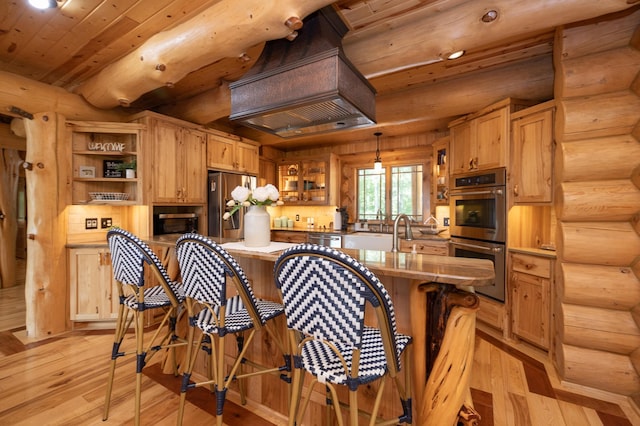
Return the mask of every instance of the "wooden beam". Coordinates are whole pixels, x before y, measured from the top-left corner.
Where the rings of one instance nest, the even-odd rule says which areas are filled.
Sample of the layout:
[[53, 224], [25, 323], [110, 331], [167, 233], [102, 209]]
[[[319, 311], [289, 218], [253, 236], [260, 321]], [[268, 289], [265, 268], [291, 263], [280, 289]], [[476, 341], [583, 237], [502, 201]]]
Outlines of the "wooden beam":
[[162, 86], [171, 86], [192, 72], [222, 58], [242, 58], [248, 48], [264, 41], [283, 38], [295, 31], [286, 24], [291, 17], [302, 19], [311, 13], [333, 2], [329, 0], [272, 0], [268, 2], [261, 0], [222, 0], [190, 20], [169, 30], [156, 34], [136, 50], [104, 69], [79, 87], [78, 92], [92, 104], [101, 108], [111, 108], [121, 105], [127, 106], [143, 94]]
[[67, 118], [77, 120], [123, 121], [125, 114], [121, 111], [107, 111], [96, 108], [87, 103], [83, 98], [66, 90], [0, 70], [0, 113], [20, 118], [19, 114], [11, 113], [11, 108], [16, 107], [33, 114], [49, 111], [54, 111], [64, 114]]

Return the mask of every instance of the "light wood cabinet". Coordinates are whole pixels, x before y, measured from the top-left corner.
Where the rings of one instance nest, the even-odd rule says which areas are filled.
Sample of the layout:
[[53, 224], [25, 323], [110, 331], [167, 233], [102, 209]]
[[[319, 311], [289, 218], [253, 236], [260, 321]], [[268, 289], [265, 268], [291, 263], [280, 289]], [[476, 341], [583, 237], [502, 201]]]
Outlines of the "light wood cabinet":
[[551, 101], [520, 111], [512, 115], [512, 140], [509, 170], [509, 190], [513, 204], [536, 204], [552, 202], [554, 136], [553, 132], [554, 108], [554, 101]]
[[258, 175], [259, 171], [259, 145], [254, 142], [249, 142], [243, 139], [234, 139], [234, 137], [208, 133], [207, 136], [207, 165], [208, 169], [225, 170], [254, 175]]
[[450, 142], [449, 141], [449, 137], [436, 141], [433, 145], [433, 159], [432, 182], [431, 211], [435, 213], [435, 207], [440, 205], [449, 206], [449, 181], [448, 158]]
[[70, 293], [70, 320], [75, 321], [116, 321], [118, 312], [119, 300], [116, 282], [113, 278], [110, 254], [108, 248], [74, 248], [68, 250], [68, 258]]
[[331, 154], [323, 157], [287, 159], [281, 160], [278, 165], [278, 187], [282, 199], [286, 205], [338, 205], [338, 180], [339, 162], [337, 156]]
[[451, 154], [449, 175], [465, 173], [470, 171], [485, 170], [507, 166], [509, 142], [511, 114], [532, 104], [528, 102], [508, 98], [489, 106], [477, 112], [461, 118], [450, 123], [450, 146]]
[[411, 240], [399, 239], [399, 250], [402, 252], [411, 252], [415, 246], [416, 253], [435, 255], [448, 256], [448, 239], [422, 239], [424, 240], [417, 239]]
[[517, 253], [510, 253], [509, 287], [511, 291], [511, 328], [512, 334], [543, 349], [548, 350], [550, 346], [551, 324], [551, 288], [553, 277], [553, 259], [539, 256]]
[[201, 131], [177, 120], [155, 114], [145, 113], [140, 120], [147, 126], [147, 135], [149, 148], [146, 152], [151, 161], [149, 166], [151, 177], [151, 184], [148, 188], [151, 193], [152, 202], [159, 204], [203, 204], [207, 202], [206, 183], [207, 179], [206, 158], [206, 135]]
[[71, 145], [73, 174], [71, 204], [113, 204], [124, 205], [139, 204], [143, 203], [142, 179], [140, 174], [128, 178], [122, 168], [127, 163], [134, 163], [139, 164], [138, 157], [140, 150], [140, 133], [144, 126], [134, 123], [120, 123], [77, 121], [67, 121], [68, 138]]

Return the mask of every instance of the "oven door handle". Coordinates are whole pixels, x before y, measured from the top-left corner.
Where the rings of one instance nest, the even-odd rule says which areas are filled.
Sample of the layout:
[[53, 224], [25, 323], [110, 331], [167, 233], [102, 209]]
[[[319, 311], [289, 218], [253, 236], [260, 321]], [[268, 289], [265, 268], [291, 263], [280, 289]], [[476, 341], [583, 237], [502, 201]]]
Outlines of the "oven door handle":
[[488, 247], [472, 244], [456, 242], [451, 242], [452, 245], [457, 246], [470, 248], [475, 249], [492, 252], [499, 253], [503, 251], [503, 247]]
[[467, 192], [467, 191], [461, 192], [455, 191], [457, 192], [450, 194], [453, 195], [461, 195], [465, 196], [470, 195], [503, 195], [504, 191], [501, 189], [492, 189], [494, 190], [476, 191], [471, 191]]

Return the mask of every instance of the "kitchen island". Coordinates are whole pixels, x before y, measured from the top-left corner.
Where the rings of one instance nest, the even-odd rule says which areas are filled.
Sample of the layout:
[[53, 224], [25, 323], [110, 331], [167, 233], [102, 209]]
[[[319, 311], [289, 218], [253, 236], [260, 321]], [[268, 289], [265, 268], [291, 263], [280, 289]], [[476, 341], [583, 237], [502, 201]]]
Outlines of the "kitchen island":
[[[493, 264], [487, 260], [461, 258], [405, 253], [395, 253], [369, 250], [341, 249], [375, 273], [387, 289], [393, 300], [399, 331], [413, 336], [413, 406], [414, 424], [423, 425], [454, 424], [459, 412], [462, 408], [466, 416], [473, 415], [469, 392], [469, 376], [472, 362], [475, 331], [475, 313], [479, 304], [472, 288], [492, 284], [494, 277]], [[294, 244], [277, 243], [277, 252], [274, 248], [256, 249], [242, 249], [242, 244], [213, 238], [236, 258], [249, 278], [257, 297], [278, 301], [279, 296], [273, 281], [273, 266], [283, 248]], [[255, 377], [248, 387], [247, 397], [283, 414], [287, 413], [288, 387], [276, 376]], [[260, 345], [254, 345], [247, 357], [266, 365], [282, 365], [275, 345], [264, 332]], [[161, 250], [163, 261], [173, 263], [168, 269], [175, 271], [174, 238], [164, 236], [147, 240], [156, 251]], [[324, 416], [324, 394], [318, 393], [306, 415], [315, 418]], [[383, 399], [383, 414], [400, 412], [399, 403], [390, 394]], [[367, 406], [373, 393], [363, 390], [362, 395]], [[195, 371], [205, 373], [204, 360]], [[229, 347], [229, 354], [234, 353], [235, 348]]]

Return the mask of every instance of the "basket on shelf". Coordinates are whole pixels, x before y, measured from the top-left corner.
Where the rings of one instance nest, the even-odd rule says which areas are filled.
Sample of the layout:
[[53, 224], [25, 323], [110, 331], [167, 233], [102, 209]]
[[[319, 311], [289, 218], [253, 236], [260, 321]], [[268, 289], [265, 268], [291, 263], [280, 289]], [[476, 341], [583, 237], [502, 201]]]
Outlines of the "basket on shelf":
[[89, 192], [89, 195], [93, 201], [126, 201], [129, 197], [129, 193], [111, 192]]

